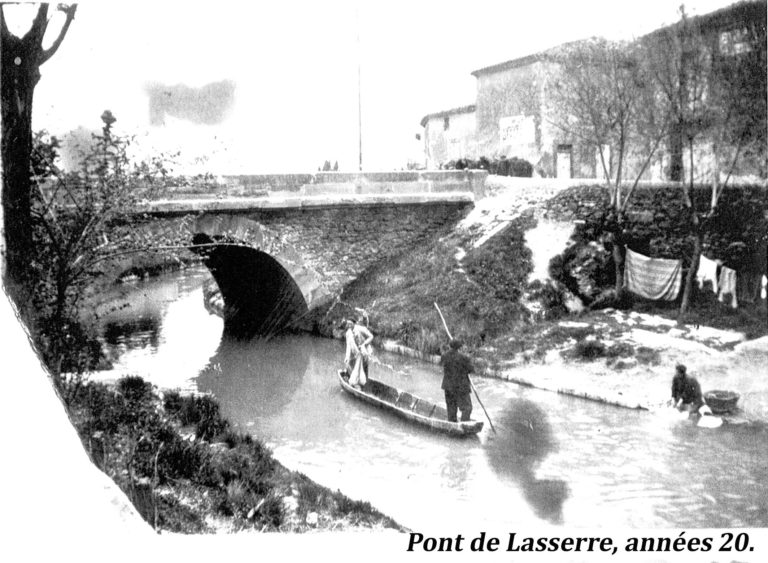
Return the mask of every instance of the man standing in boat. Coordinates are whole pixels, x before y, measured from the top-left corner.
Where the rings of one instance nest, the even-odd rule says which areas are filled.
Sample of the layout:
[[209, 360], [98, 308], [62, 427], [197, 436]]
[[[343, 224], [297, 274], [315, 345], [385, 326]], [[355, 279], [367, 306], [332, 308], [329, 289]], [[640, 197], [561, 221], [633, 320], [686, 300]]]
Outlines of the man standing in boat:
[[368, 328], [361, 323], [351, 319], [348, 319], [345, 324], [345, 339], [346, 343], [345, 362], [348, 372], [350, 375], [349, 384], [358, 389], [367, 382], [369, 360], [371, 353], [371, 346], [373, 339], [373, 335]]
[[474, 370], [470, 358], [458, 350], [463, 346], [460, 340], [452, 339], [449, 344], [450, 349], [441, 358], [444, 375], [441, 388], [444, 390], [448, 420], [452, 422], [457, 422], [457, 410], [461, 410], [461, 421], [468, 421], [472, 412], [471, 387], [469, 376]]

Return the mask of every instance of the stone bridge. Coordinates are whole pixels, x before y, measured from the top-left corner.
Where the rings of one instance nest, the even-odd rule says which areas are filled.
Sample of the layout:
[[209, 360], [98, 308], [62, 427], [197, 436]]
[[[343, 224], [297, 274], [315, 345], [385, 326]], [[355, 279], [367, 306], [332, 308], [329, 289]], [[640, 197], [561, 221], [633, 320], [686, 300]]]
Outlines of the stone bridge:
[[136, 210], [132, 227], [142, 232], [148, 240], [173, 241], [186, 245], [195, 244], [194, 251], [202, 255], [221, 291], [224, 302], [225, 331], [238, 336], [268, 335], [289, 326], [309, 328], [308, 313], [329, 304], [347, 284], [371, 268], [451, 228], [483, 194], [486, 173], [482, 171], [409, 172], [381, 174], [326, 173], [314, 175], [225, 177], [221, 190], [215, 194], [174, 193], [172, 198], [145, 202]]

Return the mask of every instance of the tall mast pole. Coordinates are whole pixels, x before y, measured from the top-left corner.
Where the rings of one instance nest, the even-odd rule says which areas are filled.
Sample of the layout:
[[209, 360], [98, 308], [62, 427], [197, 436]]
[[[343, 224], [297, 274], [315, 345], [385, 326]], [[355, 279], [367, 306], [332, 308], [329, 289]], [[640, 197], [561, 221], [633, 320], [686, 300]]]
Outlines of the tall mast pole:
[[356, 35], [357, 51], [358, 99], [358, 141], [359, 163], [359, 171], [362, 171], [363, 167], [362, 146], [362, 116], [361, 93], [361, 59], [360, 36], [360, 23], [359, 4], [356, 2], [356, 17], [357, 37]]

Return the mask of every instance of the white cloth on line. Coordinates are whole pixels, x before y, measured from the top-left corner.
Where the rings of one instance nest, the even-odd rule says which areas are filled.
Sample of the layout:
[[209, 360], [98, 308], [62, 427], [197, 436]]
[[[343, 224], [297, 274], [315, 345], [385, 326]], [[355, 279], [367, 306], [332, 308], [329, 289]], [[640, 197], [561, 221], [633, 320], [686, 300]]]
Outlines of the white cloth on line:
[[710, 259], [701, 254], [698, 269], [696, 275], [696, 279], [701, 290], [705, 282], [710, 281], [712, 285], [712, 290], [716, 295], [718, 292], [717, 265], [719, 264], [715, 261]]
[[767, 295], [768, 277], [764, 276], [762, 277], [761, 290], [761, 299], [766, 299]]
[[722, 266], [719, 281], [719, 291], [718, 298], [720, 302], [724, 302], [727, 294], [731, 294], [731, 308], [738, 308], [737, 293], [737, 276], [736, 271], [730, 268]]
[[678, 260], [651, 258], [635, 252], [627, 248], [626, 253], [624, 276], [624, 281], [626, 288], [636, 294], [649, 299], [660, 300], [674, 300], [677, 296], [681, 287], [682, 267], [682, 261]]

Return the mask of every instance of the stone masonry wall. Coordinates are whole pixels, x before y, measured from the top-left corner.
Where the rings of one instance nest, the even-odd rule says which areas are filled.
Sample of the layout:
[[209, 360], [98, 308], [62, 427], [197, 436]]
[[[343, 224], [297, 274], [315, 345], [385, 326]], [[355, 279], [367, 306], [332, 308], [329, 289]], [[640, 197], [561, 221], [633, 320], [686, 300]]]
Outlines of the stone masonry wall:
[[249, 218], [277, 232], [282, 239], [293, 246], [302, 256], [307, 266], [311, 267], [323, 276], [331, 286], [338, 289], [377, 262], [398, 255], [424, 239], [451, 228], [466, 214], [469, 204], [465, 203], [423, 205], [382, 205], [348, 208], [304, 209], [291, 209], [248, 213]]
[[[715, 216], [705, 224], [704, 251], [709, 258], [722, 260], [733, 267], [741, 266], [738, 262], [748, 261], [754, 266], [765, 268], [766, 252], [766, 218], [768, 214], [768, 189], [761, 186], [736, 186], [727, 188], [721, 196]], [[627, 230], [630, 238], [645, 248], [645, 252], [654, 257], [683, 258], [685, 265], [689, 262], [692, 245], [689, 233], [689, 219], [683, 203], [683, 190], [679, 185], [645, 186], [637, 187], [627, 208]], [[546, 216], [553, 219], [570, 221], [595, 219], [604, 211], [609, 200], [609, 192], [604, 186], [588, 185], [568, 188], [548, 201]], [[694, 190], [694, 203], [699, 211], [704, 212], [709, 209], [711, 198], [711, 186], [697, 186]], [[737, 243], [744, 243], [745, 248]]]

